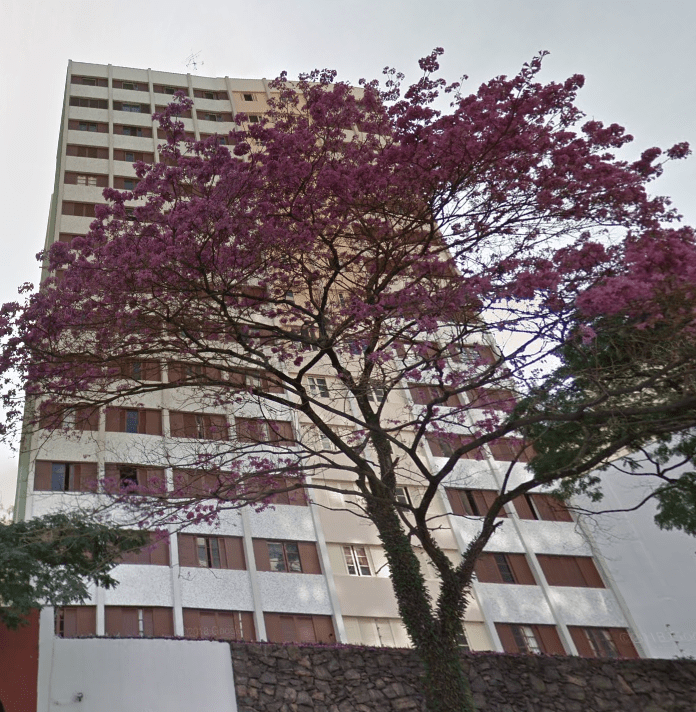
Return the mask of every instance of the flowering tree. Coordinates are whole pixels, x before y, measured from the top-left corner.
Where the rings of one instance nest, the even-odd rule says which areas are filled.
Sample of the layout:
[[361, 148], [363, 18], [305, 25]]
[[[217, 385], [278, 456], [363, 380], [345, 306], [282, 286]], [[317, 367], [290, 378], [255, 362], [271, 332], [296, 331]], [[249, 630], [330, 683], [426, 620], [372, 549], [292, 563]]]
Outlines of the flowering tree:
[[[621, 127], [586, 120], [572, 102], [583, 81], [578, 75], [562, 83], [539, 84], [540, 56], [513, 78], [497, 77], [468, 97], [436, 76], [438, 50], [421, 62], [423, 77], [402, 93], [399, 75], [388, 71], [385, 87], [371, 81], [354, 90], [324, 70], [292, 83], [281, 77], [275, 84], [267, 118], [223, 137], [189, 142], [176, 115], [190, 106], [182, 95], [158, 117], [169, 138], [156, 165], [135, 164], [139, 181], [134, 191], [109, 190], [88, 235], [53, 245], [45, 256], [50, 274], [41, 291], [3, 309], [6, 429], [19, 417], [14, 376], [18, 371], [36, 412], [34, 423], [43, 429], [90, 419], [92, 410], [122, 406], [140, 407], [153, 392], [169, 390], [180, 405], [165, 442], [147, 456], [188, 472], [166, 493], [161, 482], [127, 483], [125, 491], [147, 522], [213, 519], [222, 508], [265, 505], [272, 494], [330, 489], [359, 495], [357, 512], [374, 523], [384, 548], [402, 619], [426, 670], [424, 691], [429, 711], [469, 710], [472, 704], [456, 650], [474, 564], [497, 527], [496, 516], [515, 497], [556, 484], [580, 483], [598, 466], [655, 438], [678, 438], [694, 425], [693, 332], [696, 252], [693, 230], [680, 226], [666, 199], [648, 196], [645, 185], [661, 173], [663, 162], [688, 155], [688, 146], [648, 150], [632, 164], [614, 156], [631, 139]], [[502, 485], [458, 564], [451, 561], [438, 542], [433, 503], [461, 460], [481, 458], [489, 448], [506, 454]], [[432, 598], [413, 545], [423, 550], [439, 575], [440, 589]], [[423, 497], [412, 503], [397, 495], [399, 484], [418, 484]], [[442, 93], [452, 96], [450, 112], [438, 113], [434, 104]], [[519, 478], [516, 462], [531, 460], [532, 475]], [[503, 355], [491, 337], [495, 331], [510, 341]], [[168, 362], [168, 380], [158, 377], [163, 362]]]

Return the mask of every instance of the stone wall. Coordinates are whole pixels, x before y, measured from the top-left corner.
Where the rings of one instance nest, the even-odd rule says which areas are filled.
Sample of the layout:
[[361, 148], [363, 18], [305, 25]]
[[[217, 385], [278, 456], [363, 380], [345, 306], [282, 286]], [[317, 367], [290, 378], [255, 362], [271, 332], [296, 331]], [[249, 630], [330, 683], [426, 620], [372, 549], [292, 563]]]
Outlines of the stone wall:
[[[571, 657], [527, 656], [480, 653], [463, 655], [477, 708], [483, 712], [693, 712], [696, 708], [696, 661], [583, 659]], [[421, 712], [424, 704], [417, 690], [421, 667], [412, 650], [342, 646], [334, 647], [231, 643], [238, 712]]]

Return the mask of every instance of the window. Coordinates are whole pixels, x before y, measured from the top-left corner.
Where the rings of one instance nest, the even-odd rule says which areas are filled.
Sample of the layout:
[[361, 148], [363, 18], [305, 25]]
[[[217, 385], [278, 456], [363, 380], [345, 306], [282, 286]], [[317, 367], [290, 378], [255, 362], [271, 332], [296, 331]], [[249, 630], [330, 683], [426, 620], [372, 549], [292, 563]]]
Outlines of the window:
[[[434, 457], [451, 457], [457, 449], [465, 446], [474, 440], [469, 436], [453, 433], [426, 434], [426, 439]], [[484, 452], [479, 448], [475, 448], [465, 452], [462, 456], [465, 459], [469, 459], [480, 460], [484, 458]]]
[[240, 442], [275, 445], [292, 445], [295, 441], [292, 426], [289, 421], [282, 421], [242, 418], [236, 418], [236, 432], [237, 438]]
[[513, 574], [510, 562], [505, 554], [497, 553], [492, 555], [503, 582], [504, 583], [516, 583], [515, 577]]
[[213, 100], [217, 99], [217, 95], [213, 92], [204, 92], [203, 94], [205, 99]]
[[142, 109], [141, 105], [137, 104], [121, 103], [119, 108], [117, 105], [115, 108], [125, 112], [136, 113], [141, 113]]
[[467, 652], [471, 650], [470, 645], [465, 632], [463, 626], [461, 632], [457, 636], [457, 643], [458, 647]]
[[205, 113], [202, 118], [207, 121], [218, 122], [218, 121], [222, 121], [222, 116], [218, 114], [210, 113]]
[[136, 179], [127, 178], [123, 178], [123, 190], [132, 191], [135, 189], [137, 183]]
[[170, 411], [170, 431], [172, 437], [181, 437], [211, 440], [225, 440], [230, 439], [226, 417], [221, 414], [214, 414], [179, 412]]
[[108, 124], [104, 122], [93, 122], [82, 120], [68, 119], [68, 129], [74, 131], [78, 131], [102, 133], [108, 133]]
[[125, 90], [134, 90], [138, 91], [140, 86], [132, 82], [126, 82], [124, 81], [121, 88]]
[[[486, 516], [498, 496], [498, 492], [493, 490], [459, 489], [445, 488], [454, 514], [460, 516], [472, 516], [481, 517]], [[497, 516], [500, 517], [507, 517], [506, 512], [502, 508]]]
[[508, 438], [500, 438], [490, 443], [489, 444], [493, 458], [500, 461], [525, 463], [531, 461], [534, 455], [533, 447], [524, 445], [523, 439], [510, 437]]
[[315, 542], [270, 541], [262, 539], [254, 539], [253, 546], [257, 570], [261, 571], [293, 573], [320, 574], [321, 570]]
[[343, 616], [348, 640], [350, 644], [374, 647], [396, 647], [407, 648], [412, 646], [402, 621], [396, 618], [376, 618]]
[[[409, 384], [409, 389], [415, 405], [427, 405], [441, 398], [445, 398], [445, 389], [441, 386], [433, 384]], [[457, 394], [450, 394], [440, 405], [451, 407], [457, 407], [462, 404]]]
[[96, 186], [100, 188], [106, 188], [109, 183], [109, 177], [104, 173], [93, 174], [87, 173], [73, 173], [70, 171], [66, 171], [63, 179], [66, 185], [87, 185]]
[[255, 114], [249, 114], [248, 117], [248, 121], [251, 123], [258, 123], [260, 120], [260, 116]]
[[39, 428], [44, 429], [68, 428], [86, 431], [97, 431], [99, 427], [99, 409], [91, 406], [79, 406], [63, 405], [56, 403], [42, 403], [40, 409]]
[[125, 432], [130, 433], [139, 433], [139, 410], [125, 410]]
[[452, 359], [456, 362], [463, 363], [469, 366], [477, 366], [493, 364], [498, 360], [491, 348], [485, 345], [469, 345], [465, 344], [460, 346], [456, 344], [452, 344], [448, 347], [448, 351]]
[[492, 553], [484, 552], [478, 559], [475, 566], [475, 570], [478, 581], [482, 583], [514, 584], [523, 585], [535, 585], [536, 582], [524, 554], [500, 553]]
[[319, 397], [324, 398], [329, 398], [329, 392], [326, 379], [322, 377], [308, 377], [309, 389], [311, 396], [315, 398]]
[[106, 412], [106, 431], [111, 432], [134, 433], [154, 435], [162, 435], [162, 416], [161, 411], [152, 409], [135, 409], [107, 407]]
[[243, 96], [245, 102], [253, 102], [255, 99], [253, 94], [249, 93], [244, 93]]
[[475, 408], [510, 411], [514, 408], [516, 401], [514, 394], [510, 391], [506, 389], [492, 388], [478, 388], [467, 391], [469, 397], [470, 405]]
[[175, 94], [178, 91], [182, 91], [187, 94], [186, 88], [179, 88], [167, 85], [159, 85], [155, 84], [153, 87], [155, 93], [171, 95]]
[[367, 394], [369, 400], [377, 404], [382, 403], [386, 398], [386, 392], [385, 388], [381, 385], [373, 383], [368, 388]]
[[513, 500], [518, 516], [522, 519], [533, 520], [558, 521], [573, 522], [572, 517], [567, 507], [560, 499], [548, 494], [531, 494], [527, 493], [518, 497]]
[[269, 613], [263, 613], [269, 642], [282, 643], [286, 642], [307, 643], [335, 643], [335, 636], [330, 616], [320, 615], [300, 615]]
[[35, 466], [34, 490], [39, 491], [72, 492], [95, 492], [97, 488], [98, 471], [96, 462], [92, 463], [84, 462], [80, 463], [56, 462], [37, 460]]
[[510, 625], [512, 634], [519, 651], [525, 653], [541, 653], [542, 651], [531, 626], [523, 625]]
[[149, 532], [149, 542], [144, 545], [141, 549], [126, 552], [121, 555], [120, 564], [155, 565], [170, 566], [169, 547], [169, 539], [168, 535], [160, 534]]
[[270, 483], [267, 479], [263, 483], [253, 480], [249, 480], [244, 483], [244, 493], [249, 501], [265, 500], [272, 505], [285, 505], [308, 506], [308, 499], [304, 487], [304, 482], [300, 478], [284, 477], [275, 477]]
[[69, 102], [71, 107], [76, 107], [100, 109], [104, 110], [108, 109], [108, 104], [107, 100], [101, 99], [94, 99], [83, 97], [71, 97]]
[[[170, 383], [181, 382], [190, 382], [203, 384], [211, 382], [219, 382], [222, 377], [220, 369], [216, 367], [197, 363], [177, 362], [170, 362], [168, 366], [168, 379]], [[230, 380], [233, 380], [231, 375]]]
[[145, 152], [129, 150], [114, 149], [114, 160], [127, 162], [131, 164], [140, 161], [147, 163], [152, 163], [154, 160], [154, 154], [149, 152]]
[[591, 557], [540, 555], [536, 556], [549, 585], [558, 586], [605, 588], [601, 577]]
[[127, 126], [123, 126], [121, 131], [122, 135], [138, 137], [143, 137], [143, 130], [141, 127]]
[[300, 344], [302, 350], [306, 351], [310, 350], [314, 351], [318, 351], [319, 347], [317, 343], [319, 336], [318, 330], [312, 327], [305, 327], [307, 326], [301, 328], [300, 333], [302, 340]]
[[270, 565], [270, 570], [278, 572], [294, 572], [301, 573], [302, 569], [299, 552], [298, 543], [288, 542], [267, 542]]
[[84, 157], [96, 159], [108, 159], [108, 148], [104, 147], [88, 146], [84, 146], [72, 144], [68, 144], [66, 148], [66, 154], [69, 156]]
[[192, 469], [174, 468], [173, 473], [174, 497], [199, 498], [206, 498], [212, 495], [218, 500], [237, 500], [236, 476], [231, 473], [218, 470], [213, 471]]
[[367, 554], [365, 547], [357, 546], [343, 546], [343, 553], [347, 571], [349, 575], [358, 576], [372, 576], [373, 574], [371, 570]]
[[71, 78], [71, 83], [75, 84], [79, 84], [87, 86], [96, 86], [104, 88], [108, 87], [108, 82], [106, 78], [98, 77], [85, 77], [72, 75]]
[[196, 537], [196, 547], [199, 567], [208, 568], [221, 568], [220, 548], [218, 539], [214, 537]]
[[399, 503], [403, 505], [410, 506], [412, 503], [410, 495], [406, 486], [395, 486], [395, 500]]
[[119, 364], [120, 375], [124, 378], [129, 378], [138, 381], [153, 381], [157, 382], [161, 381], [161, 377], [160, 364], [156, 361], [148, 361], [135, 360], [131, 361], [126, 361]]
[[56, 608], [54, 613], [55, 631], [56, 636], [62, 638], [71, 638], [96, 635], [96, 606], [70, 606]]
[[565, 655], [566, 654], [555, 627], [551, 625], [542, 625], [519, 623], [496, 623], [496, 628], [503, 645], [504, 651], [508, 653], [537, 654], [541, 653]]
[[105, 631], [107, 636], [114, 637], [173, 637], [173, 617], [171, 608], [150, 607], [146, 608], [132, 607], [105, 606]]
[[105, 477], [104, 486], [107, 491], [118, 492], [123, 489], [133, 489], [137, 487], [144, 494], [158, 495], [166, 492], [166, 480], [164, 468], [129, 464], [107, 463], [105, 467]]
[[183, 608], [184, 637], [189, 639], [238, 640], [255, 641], [256, 637], [253, 617], [253, 613], [249, 611], [231, 611]]
[[87, 203], [67, 201], [63, 201], [62, 206], [62, 214], [66, 215], [92, 218], [95, 217], [95, 203]]
[[622, 628], [610, 628], [569, 626], [568, 629], [580, 656], [584, 657], [629, 658], [638, 658], [639, 655], [632, 641], [630, 632]]
[[[180, 562], [182, 566], [194, 565], [200, 568], [231, 569], [246, 570], [246, 563], [243, 546], [243, 539], [239, 537], [224, 537], [189, 535], [179, 535], [180, 551]], [[193, 549], [195, 557], [195, 564], [190, 555], [189, 549]]]

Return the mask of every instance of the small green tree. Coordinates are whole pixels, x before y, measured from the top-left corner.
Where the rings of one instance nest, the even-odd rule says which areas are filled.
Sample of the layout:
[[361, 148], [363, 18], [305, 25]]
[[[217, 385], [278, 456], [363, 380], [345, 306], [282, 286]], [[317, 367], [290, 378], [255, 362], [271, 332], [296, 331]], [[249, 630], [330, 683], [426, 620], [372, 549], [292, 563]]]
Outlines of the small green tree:
[[14, 523], [0, 523], [0, 622], [13, 629], [26, 622], [28, 613], [45, 605], [65, 605], [76, 602], [83, 602], [88, 596], [87, 586], [90, 582], [110, 589], [118, 583], [109, 573], [118, 562], [120, 553], [142, 547], [147, 542], [144, 533], [117, 529], [96, 522], [83, 520], [78, 514], [57, 513]]

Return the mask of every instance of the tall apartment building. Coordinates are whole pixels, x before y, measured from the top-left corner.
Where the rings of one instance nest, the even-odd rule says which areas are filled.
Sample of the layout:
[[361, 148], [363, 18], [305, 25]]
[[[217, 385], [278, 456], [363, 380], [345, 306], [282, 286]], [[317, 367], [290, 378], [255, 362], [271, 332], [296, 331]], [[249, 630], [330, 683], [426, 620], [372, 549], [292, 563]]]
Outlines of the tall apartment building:
[[[113, 590], [94, 590], [89, 604], [41, 613], [40, 685], [51, 679], [48, 660], [63, 650], [78, 657], [79, 641], [65, 642], [78, 637], [220, 639], [350, 643], [374, 646], [407, 646], [409, 642], [399, 616], [376, 528], [351, 513], [351, 498], [321, 491], [309, 501], [302, 497], [277, 497], [273, 508], [224, 512], [218, 526], [199, 525], [171, 536], [119, 565], [114, 574], [121, 584]], [[465, 621], [466, 645], [473, 650], [631, 657], [643, 653], [625, 600], [613, 584], [603, 560], [566, 509], [545, 494], [531, 494], [507, 506], [506, 517], [480, 560]], [[266, 80], [213, 78], [73, 62], [69, 63], [56, 166], [56, 181], [45, 244], [86, 234], [104, 186], [130, 190], [135, 183], [134, 160], [157, 161], [161, 136], [151, 114], [168, 102], [175, 91], [182, 90], [194, 101], [194, 111], [183, 119], [187, 131], [196, 139], [232, 130], [238, 111], [257, 121], [270, 94]], [[142, 453], [163, 450], [186, 438], [205, 439], [212, 428], [238, 438], [240, 414], [220, 408], [194, 418], [190, 403], [185, 408], [175, 388], [145, 395], [143, 407], [114, 409], [77, 423], [74, 437], [38, 430], [21, 452], [17, 505], [18, 516], [30, 518], [61, 507], [78, 507], [95, 499], [106, 476], [136, 481], [157, 474], [171, 485], [178, 473], [143, 460]], [[433, 512], [443, 519], [438, 541], [454, 559], [464, 550], [513, 456], [502, 443], [484, 452], [481, 460], [463, 459], [449, 477]], [[420, 392], [415, 388], [389, 396], [393, 418], [419, 407]], [[142, 364], [144, 380], [175, 380], [181, 377], [179, 364]], [[445, 455], [443, 443], [431, 439], [428, 456], [434, 466]], [[152, 654], [148, 641], [129, 641], [129, 656]], [[419, 487], [404, 481], [398, 496], [412, 500], [420, 497]], [[318, 370], [314, 378], [319, 395], [326, 386], [327, 374]], [[516, 463], [513, 478], [525, 478], [525, 463]], [[435, 572], [423, 564], [434, 588]], [[288, 429], [302, 424], [288, 418]]]

